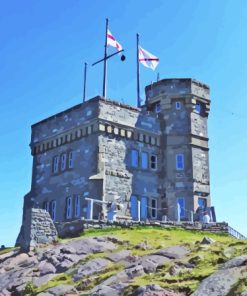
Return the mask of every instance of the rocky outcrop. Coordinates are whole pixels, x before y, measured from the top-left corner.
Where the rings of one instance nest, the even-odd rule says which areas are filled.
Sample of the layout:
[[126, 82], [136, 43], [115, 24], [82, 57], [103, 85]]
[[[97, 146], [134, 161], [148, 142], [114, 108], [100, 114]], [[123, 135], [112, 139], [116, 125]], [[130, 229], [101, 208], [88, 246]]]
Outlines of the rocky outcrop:
[[[241, 242], [229, 243], [226, 248], [210, 238], [203, 238], [199, 241], [193, 241], [189, 244], [182, 241], [180, 245], [153, 247], [151, 239], [148, 243], [148, 248], [136, 248], [136, 239], [132, 243], [113, 235], [109, 236], [79, 238], [61, 243], [39, 246], [31, 251], [25, 253], [15, 250], [0, 256], [0, 296], [20, 296], [27, 294], [43, 296], [64, 295], [100, 295], [110, 296], [119, 295], [150, 296], [154, 295], [161, 296], [183, 296], [187, 295], [200, 296], [228, 296], [236, 287], [240, 281], [247, 277], [247, 255], [233, 256], [237, 249], [247, 251], [247, 244]], [[201, 263], [215, 257], [219, 258], [215, 262], [219, 262], [216, 272], [203, 275], [197, 274], [194, 270], [203, 271]], [[182, 279], [187, 275], [188, 280], [183, 288]], [[194, 291], [188, 286], [186, 286], [187, 282], [192, 282]], [[138, 244], [147, 246], [146, 238]], [[243, 287], [241, 296], [246, 294]], [[223, 252], [228, 249], [226, 257]], [[231, 252], [232, 259], [227, 258]], [[199, 288], [194, 289], [196, 282]], [[175, 281], [179, 281], [179, 289]], [[49, 288], [46, 287], [49, 282]]]

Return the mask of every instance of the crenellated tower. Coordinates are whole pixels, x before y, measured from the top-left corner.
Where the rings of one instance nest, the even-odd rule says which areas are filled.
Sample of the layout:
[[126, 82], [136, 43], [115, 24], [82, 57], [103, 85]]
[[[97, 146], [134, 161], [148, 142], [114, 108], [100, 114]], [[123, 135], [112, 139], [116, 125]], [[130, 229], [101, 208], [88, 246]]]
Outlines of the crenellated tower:
[[194, 79], [164, 79], [150, 85], [145, 88], [146, 94], [146, 106], [148, 110], [158, 113], [161, 127], [161, 167], [159, 191], [163, 201], [161, 207], [166, 208], [165, 212], [171, 220], [176, 219], [176, 206], [178, 202], [181, 209], [180, 214], [181, 220], [185, 220], [189, 219], [192, 211], [195, 213], [199, 205], [203, 208], [211, 206], [209, 173], [208, 136], [207, 122], [210, 106], [209, 88], [207, 85], [195, 80]]

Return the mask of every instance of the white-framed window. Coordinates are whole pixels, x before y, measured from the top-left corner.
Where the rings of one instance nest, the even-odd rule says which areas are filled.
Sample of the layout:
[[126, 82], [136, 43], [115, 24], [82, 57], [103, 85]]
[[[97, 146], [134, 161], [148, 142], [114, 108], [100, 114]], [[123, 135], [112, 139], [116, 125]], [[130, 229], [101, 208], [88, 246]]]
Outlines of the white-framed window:
[[157, 170], [157, 155], [151, 155], [150, 158], [150, 168], [153, 170]]
[[53, 221], [56, 221], [56, 201], [54, 200], [52, 201], [51, 202], [51, 217]]
[[68, 167], [71, 168], [69, 169], [74, 168], [74, 151], [70, 151], [69, 153], [68, 160]]
[[69, 219], [72, 217], [72, 198], [70, 195], [68, 198], [67, 196], [66, 203], [66, 218]]
[[151, 217], [152, 219], [156, 219], [157, 217], [157, 199], [151, 199]]
[[68, 154], [64, 153], [61, 155], [61, 171], [67, 170], [66, 169], [66, 167], [67, 155]]
[[43, 210], [44, 208], [48, 213], [49, 211], [49, 201], [45, 201], [43, 206]]
[[184, 170], [184, 154], [176, 154], [176, 169], [179, 170]]
[[180, 214], [180, 218], [184, 218], [185, 216], [185, 201], [184, 197], [178, 197], [177, 200], [177, 204], [179, 205], [179, 209], [180, 213], [178, 214]]
[[131, 166], [137, 168], [138, 166], [139, 161], [138, 160], [138, 151], [134, 149], [132, 149], [131, 152]]
[[155, 106], [155, 112], [158, 113], [161, 111], [161, 107], [160, 102], [157, 102]]
[[148, 153], [146, 152], [141, 152], [141, 168], [144, 169], [148, 169]]
[[177, 101], [175, 105], [176, 105], [176, 110], [180, 110], [181, 108], [181, 102], [179, 102]]
[[81, 196], [77, 195], [75, 197], [75, 210], [74, 214], [75, 212], [75, 217], [79, 217], [80, 215], [80, 197]]
[[59, 169], [59, 156], [55, 156], [53, 159], [53, 173], [58, 173]]

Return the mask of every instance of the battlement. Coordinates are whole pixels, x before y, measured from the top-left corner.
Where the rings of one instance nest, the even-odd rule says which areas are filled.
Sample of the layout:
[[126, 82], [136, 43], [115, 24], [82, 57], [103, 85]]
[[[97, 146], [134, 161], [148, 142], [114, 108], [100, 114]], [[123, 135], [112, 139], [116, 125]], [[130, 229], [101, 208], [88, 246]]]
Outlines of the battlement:
[[177, 97], [185, 96], [190, 95], [200, 98], [206, 101], [210, 101], [210, 90], [209, 86], [196, 80], [189, 78], [174, 78], [170, 79], [163, 79], [159, 81], [145, 87], [146, 99], [147, 105], [158, 99], [162, 98], [162, 96]]

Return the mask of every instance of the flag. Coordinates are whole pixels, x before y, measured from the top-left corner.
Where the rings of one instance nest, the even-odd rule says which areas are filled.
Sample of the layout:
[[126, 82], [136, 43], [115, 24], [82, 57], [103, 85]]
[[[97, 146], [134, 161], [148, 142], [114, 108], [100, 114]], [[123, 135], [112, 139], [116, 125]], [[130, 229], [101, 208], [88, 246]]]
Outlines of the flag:
[[159, 58], [158, 58], [142, 48], [142, 47], [139, 46], [139, 62], [143, 64], [144, 66], [152, 69], [153, 71], [156, 68], [159, 62]]
[[109, 45], [116, 48], [119, 52], [120, 51], [123, 49], [120, 43], [116, 41], [116, 40], [109, 30], [107, 30], [107, 46]]

